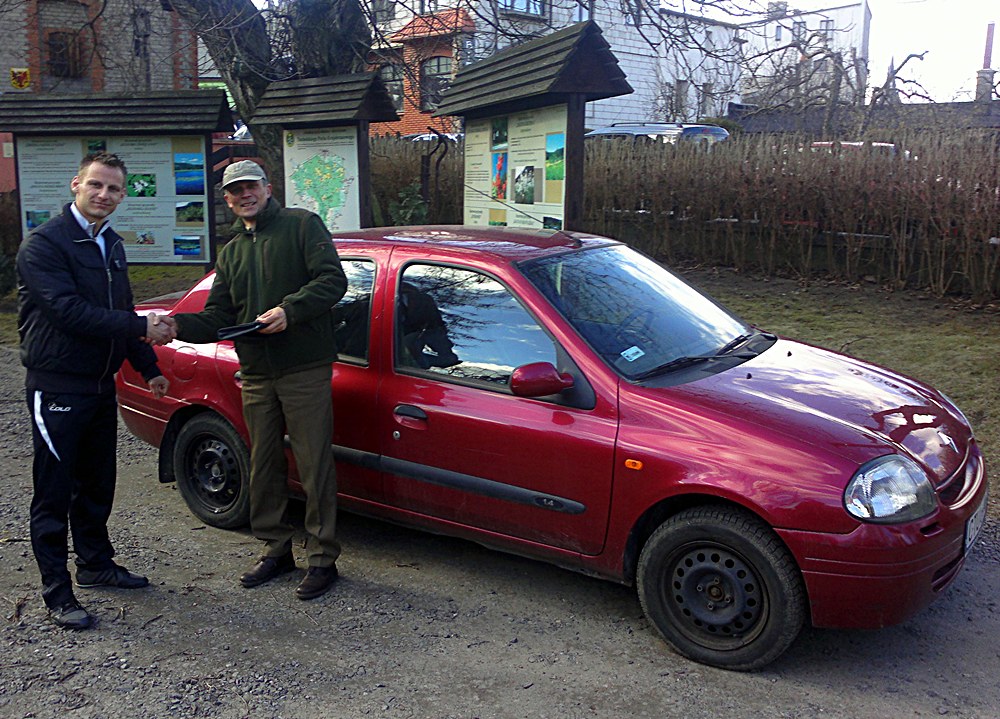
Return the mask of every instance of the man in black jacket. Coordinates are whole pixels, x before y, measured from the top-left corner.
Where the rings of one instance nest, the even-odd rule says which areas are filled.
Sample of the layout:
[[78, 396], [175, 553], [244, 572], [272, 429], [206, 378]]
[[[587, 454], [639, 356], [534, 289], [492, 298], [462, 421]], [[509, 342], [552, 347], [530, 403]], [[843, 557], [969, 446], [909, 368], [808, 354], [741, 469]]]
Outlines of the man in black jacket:
[[163, 344], [173, 339], [173, 330], [153, 316], [141, 317], [134, 312], [122, 238], [110, 228], [107, 218], [125, 197], [126, 167], [117, 156], [101, 153], [85, 157], [70, 185], [76, 200], [64, 207], [63, 213], [35, 229], [22, 243], [17, 256], [20, 352], [26, 371], [26, 397], [32, 419], [34, 454], [30, 528], [32, 547], [42, 576], [43, 597], [53, 621], [63, 628], [82, 629], [91, 625], [93, 619], [75, 598], [67, 565], [67, 534], [71, 525], [76, 562], [76, 584], [82, 588], [98, 587], [139, 588], [147, 585], [149, 580], [113, 563], [114, 550], [106, 529], [115, 490], [117, 415], [114, 376], [125, 358], [144, 376], [154, 396], [163, 397], [169, 382], [160, 374], [151, 344]]

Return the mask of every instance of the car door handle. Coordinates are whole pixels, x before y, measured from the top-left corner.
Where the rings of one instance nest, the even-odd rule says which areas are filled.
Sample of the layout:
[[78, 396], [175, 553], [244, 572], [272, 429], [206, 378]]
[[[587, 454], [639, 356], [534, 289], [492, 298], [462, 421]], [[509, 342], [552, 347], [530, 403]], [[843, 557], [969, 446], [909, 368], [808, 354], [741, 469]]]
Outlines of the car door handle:
[[425, 411], [416, 406], [405, 404], [399, 404], [394, 409], [394, 414], [398, 416], [423, 421], [427, 421], [427, 415]]

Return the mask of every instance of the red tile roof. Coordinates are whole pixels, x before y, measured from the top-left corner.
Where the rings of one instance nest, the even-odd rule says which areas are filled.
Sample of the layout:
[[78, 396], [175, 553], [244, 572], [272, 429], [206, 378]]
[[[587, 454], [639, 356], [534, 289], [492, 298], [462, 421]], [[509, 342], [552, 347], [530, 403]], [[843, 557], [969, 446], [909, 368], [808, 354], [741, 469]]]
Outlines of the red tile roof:
[[409, 40], [456, 34], [460, 32], [470, 32], [475, 30], [475, 24], [466, 10], [458, 8], [433, 14], [416, 16], [408, 23], [390, 38], [390, 42], [404, 42]]

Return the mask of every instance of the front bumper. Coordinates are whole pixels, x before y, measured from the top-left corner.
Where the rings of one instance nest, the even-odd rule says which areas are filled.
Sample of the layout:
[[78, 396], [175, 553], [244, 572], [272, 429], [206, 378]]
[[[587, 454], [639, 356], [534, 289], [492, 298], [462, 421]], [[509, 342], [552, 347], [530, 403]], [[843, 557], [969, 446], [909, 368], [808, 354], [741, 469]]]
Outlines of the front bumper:
[[832, 628], [877, 628], [900, 623], [924, 609], [952, 582], [964, 564], [966, 556], [966, 526], [971, 516], [988, 500], [988, 486], [981, 456], [976, 448], [968, 460], [976, 465], [958, 496], [929, 517], [902, 525], [861, 524], [850, 534], [831, 534], [793, 530], [777, 530], [798, 561], [810, 600], [813, 626]]

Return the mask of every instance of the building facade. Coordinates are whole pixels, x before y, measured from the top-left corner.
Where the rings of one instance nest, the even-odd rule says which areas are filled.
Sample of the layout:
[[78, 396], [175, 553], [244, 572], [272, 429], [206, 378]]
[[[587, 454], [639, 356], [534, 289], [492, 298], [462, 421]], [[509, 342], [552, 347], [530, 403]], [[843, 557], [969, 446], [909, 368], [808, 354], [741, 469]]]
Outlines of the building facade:
[[[19, 0], [15, 2], [0, 2], [0, 82], [0, 93], [89, 93], [195, 89], [198, 81], [196, 39], [193, 32], [159, 0]], [[3, 154], [0, 158], [0, 192], [12, 190], [16, 184], [11, 136], [0, 132]]]
[[837, 88], [844, 95], [863, 91], [867, 80], [868, 40], [871, 16], [866, 0], [813, 12], [800, 12], [783, 3], [771, 3], [765, 16], [734, 21], [693, 15], [664, 9], [647, 0], [372, 0], [367, 8], [375, 31], [375, 47], [369, 59], [394, 95], [401, 121], [373, 126], [374, 133], [403, 134], [459, 130], [453, 119], [431, 117], [437, 99], [461, 66], [485, 58], [503, 48], [585, 20], [594, 20], [602, 31], [635, 93], [587, 104], [586, 125], [592, 128], [619, 122], [662, 121], [690, 122], [725, 115], [729, 103], [784, 101], [785, 95], [828, 91], [835, 78], [851, 77]]
[[194, 33], [158, 0], [20, 0], [12, 3], [0, 3], [0, 31], [4, 39], [0, 49], [0, 65], [9, 75], [2, 92], [139, 92], [153, 90], [193, 89], [197, 87], [197, 53]]

